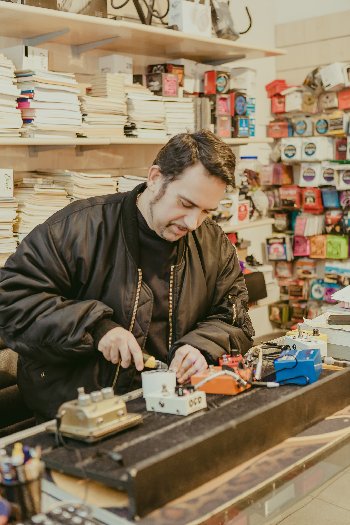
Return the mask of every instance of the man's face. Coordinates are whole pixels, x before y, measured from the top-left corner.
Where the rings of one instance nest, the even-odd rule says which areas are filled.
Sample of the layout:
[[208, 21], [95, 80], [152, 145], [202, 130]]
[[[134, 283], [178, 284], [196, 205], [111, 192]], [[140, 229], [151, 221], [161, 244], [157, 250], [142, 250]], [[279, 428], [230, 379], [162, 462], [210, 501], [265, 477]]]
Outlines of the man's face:
[[226, 187], [226, 183], [220, 179], [209, 174], [201, 163], [197, 164], [186, 169], [179, 178], [167, 185], [164, 193], [163, 183], [165, 179], [159, 170], [155, 167], [151, 168], [148, 187], [152, 193], [148, 212], [149, 225], [159, 236], [168, 241], [174, 242], [200, 226], [210, 211], [215, 210], [223, 197]]

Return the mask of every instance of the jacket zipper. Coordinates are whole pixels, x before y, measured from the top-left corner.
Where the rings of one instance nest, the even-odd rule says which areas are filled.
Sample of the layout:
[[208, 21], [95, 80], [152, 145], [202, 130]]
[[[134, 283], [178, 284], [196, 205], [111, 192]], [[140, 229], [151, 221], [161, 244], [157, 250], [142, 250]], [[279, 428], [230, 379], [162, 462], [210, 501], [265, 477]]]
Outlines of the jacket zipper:
[[[138, 268], [138, 280], [136, 294], [134, 306], [132, 314], [131, 323], [130, 321], [129, 331], [132, 332], [135, 322], [137, 311], [142, 283], [142, 270]], [[117, 366], [115, 375], [113, 380], [112, 387], [114, 389], [119, 373], [120, 365], [120, 361]]]
[[168, 348], [170, 352], [170, 349], [172, 344], [173, 332], [173, 294], [174, 274], [174, 270], [175, 266], [173, 265], [172, 264], [170, 272], [169, 289], [169, 331]]

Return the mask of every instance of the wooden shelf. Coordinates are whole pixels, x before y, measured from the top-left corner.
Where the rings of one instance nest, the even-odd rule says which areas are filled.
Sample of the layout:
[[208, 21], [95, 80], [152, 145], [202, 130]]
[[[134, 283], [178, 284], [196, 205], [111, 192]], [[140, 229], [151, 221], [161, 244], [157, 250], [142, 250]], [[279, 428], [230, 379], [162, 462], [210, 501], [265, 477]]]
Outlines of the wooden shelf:
[[266, 219], [262, 219], [241, 224], [237, 225], [223, 225], [222, 228], [225, 233], [232, 233], [243, 230], [253, 228], [257, 228], [265, 226], [274, 224], [275, 220], [272, 218], [264, 218]]
[[[171, 138], [161, 139], [149, 139], [129, 138], [125, 137], [117, 140], [105, 138], [97, 139], [80, 138], [64, 139], [59, 139], [49, 138], [45, 139], [35, 138], [0, 138], [0, 146], [60, 146], [58, 145], [67, 146], [110, 145], [163, 145]], [[253, 138], [249, 139], [244, 139], [234, 138], [232, 139], [225, 139], [225, 142], [231, 145], [245, 145], [253, 143], [261, 143], [270, 142], [270, 139], [257, 139]]]
[[[31, 39], [47, 35], [46, 41], [75, 46], [83, 46], [87, 44], [96, 43], [102, 49], [123, 54], [176, 58], [185, 58], [206, 63], [221, 61], [225, 62], [243, 58], [255, 58], [276, 56], [286, 54], [282, 50], [243, 45], [229, 40], [194, 36], [170, 29], [77, 14], [30, 6], [21, 5], [0, 1], [1, 36], [24, 39]], [[88, 45], [86, 49], [80, 47], [80, 51], [88, 50]], [[58, 36], [53, 34], [58, 32], [63, 32]], [[107, 39], [114, 39], [110, 42], [106, 42]], [[42, 34], [38, 28], [42, 28]]]

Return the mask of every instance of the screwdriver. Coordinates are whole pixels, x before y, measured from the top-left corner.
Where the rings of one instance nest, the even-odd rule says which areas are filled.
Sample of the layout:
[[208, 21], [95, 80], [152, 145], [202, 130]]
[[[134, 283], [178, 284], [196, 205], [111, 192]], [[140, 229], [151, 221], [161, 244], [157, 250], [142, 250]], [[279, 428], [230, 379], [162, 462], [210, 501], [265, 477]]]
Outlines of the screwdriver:
[[142, 354], [143, 356], [143, 360], [145, 367], [145, 368], [159, 370], [168, 370], [168, 365], [165, 363], [157, 359], [155, 359], [155, 357], [143, 352]]

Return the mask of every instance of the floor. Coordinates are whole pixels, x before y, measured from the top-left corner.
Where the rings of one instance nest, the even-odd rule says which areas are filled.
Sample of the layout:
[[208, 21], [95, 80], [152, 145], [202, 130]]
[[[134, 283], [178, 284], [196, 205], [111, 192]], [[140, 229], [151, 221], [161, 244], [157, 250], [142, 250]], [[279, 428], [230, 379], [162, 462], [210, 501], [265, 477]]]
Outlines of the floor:
[[292, 507], [272, 520], [268, 525], [331, 525], [350, 525], [350, 466], [348, 468], [331, 479], [320, 488], [311, 493]]

